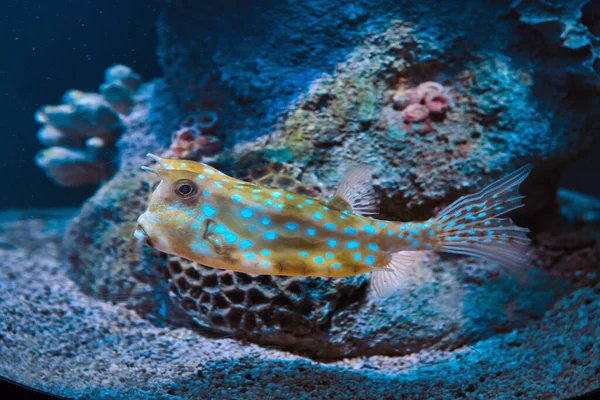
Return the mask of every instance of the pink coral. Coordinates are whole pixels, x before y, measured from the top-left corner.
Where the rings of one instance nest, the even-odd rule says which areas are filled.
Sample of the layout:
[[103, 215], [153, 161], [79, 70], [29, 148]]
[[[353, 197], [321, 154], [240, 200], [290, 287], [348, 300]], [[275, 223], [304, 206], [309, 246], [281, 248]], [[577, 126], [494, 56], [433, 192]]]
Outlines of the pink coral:
[[424, 82], [417, 87], [417, 92], [421, 95], [422, 101], [432, 113], [437, 114], [444, 112], [450, 105], [450, 100], [447, 89], [437, 82]]
[[443, 93], [445, 89], [442, 85], [436, 82], [429, 81], [420, 84], [416, 89], [416, 90], [419, 95], [420, 99], [423, 99], [428, 96], [434, 96]]
[[435, 114], [439, 114], [444, 112], [445, 110], [449, 108], [450, 104], [450, 98], [445, 94], [439, 94], [439, 95], [424, 97], [425, 104], [430, 111]]
[[429, 109], [425, 106], [421, 104], [411, 104], [402, 111], [402, 113], [405, 123], [405, 128], [408, 132], [412, 132], [412, 123], [417, 122], [424, 121], [428, 130], [434, 130], [429, 119]]
[[433, 124], [430, 118], [430, 114], [442, 114], [450, 107], [451, 103], [447, 88], [436, 82], [428, 81], [422, 83], [415, 88], [398, 90], [393, 97], [394, 106], [398, 109], [402, 110], [402, 115], [406, 124], [405, 128], [408, 132], [412, 132], [412, 122], [423, 122], [425, 126], [426, 131], [430, 131], [434, 130]]
[[425, 120], [429, 115], [429, 109], [425, 106], [421, 104], [411, 104], [405, 108], [402, 112], [403, 117], [405, 121], [410, 122], [417, 122]]
[[172, 143], [170, 147], [176, 157], [180, 159], [199, 160], [201, 156], [210, 156], [220, 151], [222, 147], [219, 139], [215, 136], [218, 119], [217, 113], [211, 112], [204, 112], [200, 114], [190, 117], [181, 124], [181, 128], [174, 133]]

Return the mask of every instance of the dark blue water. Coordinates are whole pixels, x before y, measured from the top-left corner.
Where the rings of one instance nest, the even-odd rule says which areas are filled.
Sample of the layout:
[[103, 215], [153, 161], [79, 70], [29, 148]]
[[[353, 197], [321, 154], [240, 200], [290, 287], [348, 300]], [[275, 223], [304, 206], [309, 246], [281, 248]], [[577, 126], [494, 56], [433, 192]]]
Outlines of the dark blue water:
[[0, 208], [15, 207], [66, 206], [79, 204], [91, 194], [94, 188], [71, 189], [60, 187], [51, 182], [35, 164], [34, 154], [42, 148], [35, 135], [40, 126], [34, 120], [34, 112], [44, 104], [58, 104], [65, 91], [72, 88], [88, 91], [97, 91], [107, 67], [118, 62], [130, 66], [147, 81], [160, 75], [155, 53], [157, 39], [155, 24], [157, 18], [159, 1], [115, 0], [94, 1], [90, 0], [25, 1], [15, 0], [3, 0], [0, 5], [2, 20], [0, 27], [0, 86], [1, 90], [0, 125], [0, 166], [3, 170], [3, 188], [0, 192]]

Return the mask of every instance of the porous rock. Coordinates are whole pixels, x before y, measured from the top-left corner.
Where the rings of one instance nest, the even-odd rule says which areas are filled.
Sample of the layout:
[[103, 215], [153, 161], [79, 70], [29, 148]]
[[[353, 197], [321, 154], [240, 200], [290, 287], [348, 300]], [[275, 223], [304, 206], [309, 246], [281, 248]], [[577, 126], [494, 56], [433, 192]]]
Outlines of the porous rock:
[[[554, 202], [560, 168], [583, 152], [597, 132], [597, 121], [589, 116], [599, 99], [592, 95], [586, 103], [573, 101], [573, 92], [539, 73], [544, 60], [534, 57], [517, 65], [520, 48], [475, 46], [468, 51], [457, 51], [457, 31], [446, 37], [432, 37], [422, 24], [385, 20], [389, 15], [365, 6], [374, 22], [368, 28], [380, 30], [366, 37], [353, 51], [347, 51], [350, 42], [329, 44], [348, 53], [327, 60], [336, 70], [314, 76], [311, 83], [296, 77], [301, 89], [274, 91], [273, 78], [286, 72], [271, 55], [265, 69], [238, 68], [241, 56], [231, 59], [238, 42], [224, 40], [215, 56], [218, 72], [229, 71], [215, 81], [227, 84], [237, 104], [219, 113], [220, 131], [232, 132], [229, 144], [252, 139], [229, 148], [212, 164], [233, 176], [295, 189], [323, 198], [332, 194], [346, 168], [359, 162], [376, 166], [375, 185], [382, 199], [382, 218], [405, 220], [428, 218], [461, 195], [473, 192], [524, 163], [534, 163], [534, 172], [523, 187], [530, 200], [522, 215], [534, 221], [550, 217], [545, 213]], [[131, 305], [158, 323], [179, 320], [166, 313], [165, 302], [140, 301], [134, 289], [140, 282], [153, 292], [163, 281], [159, 269], [171, 280], [171, 287], [186, 311], [204, 328], [268, 345], [275, 345], [320, 358], [381, 354], [407, 354], [427, 348], [453, 348], [532, 323], [570, 290], [596, 282], [554, 272], [557, 257], [539, 257], [538, 268], [526, 279], [497, 274], [488, 262], [459, 257], [427, 255], [422, 259], [425, 284], [383, 300], [373, 297], [369, 289], [368, 276], [337, 280], [304, 278], [258, 278], [217, 271], [169, 256], [170, 263], [134, 241], [135, 220], [142, 211], [156, 178], [138, 173], [145, 152], [165, 154], [172, 129], [186, 117], [187, 102], [193, 100], [207, 106], [205, 95], [216, 100], [211, 90], [191, 91], [207, 76], [196, 74], [207, 58], [198, 59], [197, 20], [204, 7], [192, 2], [173, 2], [161, 18], [161, 56], [166, 78], [149, 86], [118, 147], [124, 154], [119, 172], [83, 208], [66, 235], [66, 252], [73, 265], [75, 279], [86, 288], [107, 297], [128, 297]], [[440, 119], [432, 120], [433, 131], [407, 131], [392, 99], [399, 87], [415, 87], [426, 81], [436, 81], [451, 89], [453, 103]], [[482, 17], [472, 29], [484, 31], [491, 26], [511, 41], [520, 41], [517, 21], [506, 19], [503, 10], [465, 6], [465, 15]], [[259, 110], [271, 104], [281, 121], [252, 112], [247, 124], [261, 134], [270, 123], [270, 135], [233, 132], [233, 125], [254, 106]], [[580, 267], [581, 273], [593, 272], [598, 262], [594, 246], [583, 239], [583, 249], [593, 248]], [[315, 20], [317, 9], [308, 7], [297, 21]], [[531, 251], [544, 253], [549, 246], [543, 240]], [[284, 1], [277, 10], [286, 10], [293, 5]], [[269, 320], [264, 309], [280, 317]], [[568, 255], [572, 248], [559, 250]], [[264, 305], [254, 303], [259, 297]]]

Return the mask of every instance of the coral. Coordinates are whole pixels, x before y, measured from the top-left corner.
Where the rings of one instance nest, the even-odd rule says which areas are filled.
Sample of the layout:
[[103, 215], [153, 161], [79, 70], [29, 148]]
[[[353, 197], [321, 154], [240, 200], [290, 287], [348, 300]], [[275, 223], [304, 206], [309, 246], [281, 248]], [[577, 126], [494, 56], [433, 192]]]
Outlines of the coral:
[[47, 149], [40, 151], [36, 157], [36, 164], [46, 172], [48, 177], [58, 184], [64, 186], [78, 186], [86, 184], [97, 184], [108, 179], [116, 171], [116, 142], [125, 129], [123, 117], [129, 113], [134, 103], [134, 97], [141, 84], [141, 78], [126, 66], [116, 65], [106, 70], [106, 83], [101, 85], [101, 95], [94, 93], [86, 93], [76, 90], [69, 90], [63, 97], [64, 104], [56, 106], [43, 106], [36, 114], [36, 120], [44, 126], [38, 131], [38, 139]]
[[[298, 279], [287, 277], [242, 274], [200, 266], [177, 257], [170, 257], [168, 263], [168, 274], [170, 278], [170, 287], [184, 310], [190, 314], [200, 326], [238, 337], [247, 338], [260, 343], [290, 346], [320, 356], [320, 350], [314, 344], [316, 337], [327, 335], [323, 327], [329, 326], [332, 317], [349, 297], [363, 296], [366, 288], [366, 279], [361, 277], [332, 280], [325, 285], [318, 279]], [[315, 296], [321, 300], [315, 301]]]
[[410, 133], [413, 131], [413, 122], [424, 122], [425, 131], [429, 132], [435, 129], [430, 118], [430, 114], [437, 114], [442, 115], [450, 106], [451, 102], [449, 90], [437, 82], [425, 82], [414, 88], [407, 89], [403, 88], [398, 89], [392, 98], [395, 108], [399, 109], [405, 122], [404, 128]]
[[222, 145], [220, 139], [216, 134], [218, 125], [218, 115], [214, 112], [203, 112], [188, 118], [181, 124], [179, 129], [173, 133], [172, 142], [170, 148], [176, 158], [200, 161], [203, 156], [211, 156], [219, 153], [222, 149]]

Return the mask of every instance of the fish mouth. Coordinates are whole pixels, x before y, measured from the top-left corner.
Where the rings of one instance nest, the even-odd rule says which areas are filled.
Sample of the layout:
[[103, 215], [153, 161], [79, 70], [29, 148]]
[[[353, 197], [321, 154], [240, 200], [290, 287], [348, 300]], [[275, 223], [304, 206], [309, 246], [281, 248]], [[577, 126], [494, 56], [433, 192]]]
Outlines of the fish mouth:
[[149, 247], [153, 247], [149, 236], [141, 225], [138, 224], [136, 229], [134, 233], [134, 237], [141, 243], [148, 245]]

